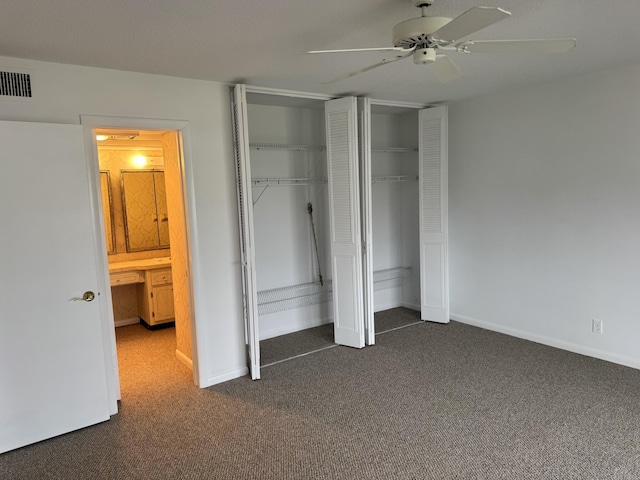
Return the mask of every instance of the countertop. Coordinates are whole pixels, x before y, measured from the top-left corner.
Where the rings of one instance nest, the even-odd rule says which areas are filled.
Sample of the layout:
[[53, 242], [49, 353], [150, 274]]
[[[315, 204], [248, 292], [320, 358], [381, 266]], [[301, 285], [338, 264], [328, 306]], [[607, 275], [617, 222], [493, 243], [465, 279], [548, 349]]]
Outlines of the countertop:
[[113, 263], [109, 264], [109, 273], [136, 270], [147, 270], [171, 267], [171, 257], [162, 257], [160, 258], [156, 258], [140, 260]]

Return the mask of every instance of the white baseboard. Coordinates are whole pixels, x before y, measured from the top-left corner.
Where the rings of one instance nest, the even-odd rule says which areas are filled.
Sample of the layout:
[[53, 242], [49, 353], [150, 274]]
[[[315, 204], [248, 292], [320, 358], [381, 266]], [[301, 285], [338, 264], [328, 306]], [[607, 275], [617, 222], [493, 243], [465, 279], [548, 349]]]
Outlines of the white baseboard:
[[610, 352], [578, 344], [536, 334], [522, 330], [476, 319], [467, 316], [451, 313], [450, 316], [451, 320], [508, 335], [538, 343], [568, 351], [603, 360], [637, 369], [640, 369], [640, 359]]
[[114, 322], [115, 327], [119, 327], [137, 324], [141, 322], [139, 317], [132, 317], [134, 318], [123, 319], [115, 321]]
[[401, 302], [387, 302], [385, 303], [379, 304], [375, 304], [374, 307], [374, 313], [377, 312], [383, 311], [403, 306]]
[[175, 353], [178, 360], [179, 360], [189, 368], [193, 371], [193, 363], [192, 359], [191, 359], [178, 349], [176, 349]]
[[400, 306], [403, 307], [416, 311], [420, 312], [421, 310], [421, 305], [417, 304], [410, 303], [406, 302], [402, 302]]
[[260, 331], [260, 341], [271, 338], [312, 328], [327, 324], [333, 322], [333, 318], [312, 318], [296, 322], [295, 324], [290, 324], [281, 328], [274, 328]]
[[206, 379], [205, 384], [201, 385], [200, 384], [200, 388], [205, 388], [237, 378], [239, 378], [249, 374], [249, 370], [247, 366], [242, 368], [222, 373]]
[[403, 307], [412, 310], [420, 312], [422, 307], [419, 305], [403, 302], [393, 302], [395, 303], [390, 303], [379, 305], [375, 305], [374, 312], [384, 311], [395, 308]]

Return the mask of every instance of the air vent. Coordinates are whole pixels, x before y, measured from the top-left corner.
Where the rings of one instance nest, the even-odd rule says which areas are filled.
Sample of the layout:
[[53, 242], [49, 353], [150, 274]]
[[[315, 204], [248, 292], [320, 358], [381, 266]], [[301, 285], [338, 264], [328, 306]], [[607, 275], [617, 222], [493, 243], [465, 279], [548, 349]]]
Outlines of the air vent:
[[22, 98], [27, 99], [32, 98], [31, 75], [28, 73], [24, 73], [12, 71], [0, 71], [0, 97]]

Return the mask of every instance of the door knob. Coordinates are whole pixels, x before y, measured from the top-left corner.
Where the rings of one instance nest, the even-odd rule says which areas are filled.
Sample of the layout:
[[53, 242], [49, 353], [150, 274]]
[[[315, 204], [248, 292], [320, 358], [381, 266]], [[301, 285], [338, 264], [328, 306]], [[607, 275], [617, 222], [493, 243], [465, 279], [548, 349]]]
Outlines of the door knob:
[[94, 292], [90, 291], [85, 291], [82, 297], [77, 297], [70, 299], [73, 301], [83, 301], [90, 302], [94, 300], [95, 296]]

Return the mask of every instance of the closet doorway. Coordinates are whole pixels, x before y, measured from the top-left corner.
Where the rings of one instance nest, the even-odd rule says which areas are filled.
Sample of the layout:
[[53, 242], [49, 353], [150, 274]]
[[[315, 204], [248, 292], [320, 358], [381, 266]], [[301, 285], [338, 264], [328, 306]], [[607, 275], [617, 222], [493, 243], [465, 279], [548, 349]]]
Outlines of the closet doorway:
[[[357, 115], [355, 98], [333, 99], [327, 96], [274, 90], [237, 85], [233, 93], [240, 229], [247, 345], [252, 379], [260, 379], [260, 368], [291, 356], [297, 356], [339, 344], [360, 348], [364, 347], [364, 325], [362, 321], [362, 284], [358, 198]], [[295, 340], [271, 343], [273, 337], [281, 338], [286, 334], [295, 334]]]
[[155, 130], [141, 128], [96, 126], [92, 131], [99, 172], [99, 196], [101, 200], [105, 250], [110, 284], [111, 310], [111, 336], [117, 361], [116, 380], [119, 395], [124, 401], [137, 395], [144, 395], [144, 387], [155, 388], [159, 385], [198, 384], [190, 255], [189, 250], [189, 220], [185, 191], [183, 139], [181, 130]]
[[[364, 269], [366, 336], [368, 345], [375, 345], [375, 335], [423, 321], [445, 323], [449, 322], [448, 289], [448, 203], [447, 160], [447, 108], [362, 98], [358, 100], [361, 125], [361, 173], [363, 240], [365, 246], [363, 264]], [[393, 313], [399, 307], [421, 313], [419, 316], [408, 311]], [[389, 314], [378, 315], [375, 323], [373, 313], [389, 310]]]
[[[252, 379], [259, 379], [262, 359], [260, 342], [271, 337], [299, 331], [333, 321], [334, 343], [357, 348], [375, 344], [374, 312], [402, 307], [420, 312], [419, 320], [448, 323], [447, 196], [447, 108], [349, 97], [333, 99], [317, 95], [236, 85], [233, 98], [246, 335]], [[381, 329], [395, 329], [396, 320], [390, 318]], [[402, 325], [417, 315], [400, 315]], [[307, 207], [312, 206], [316, 216], [307, 215]]]

